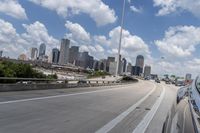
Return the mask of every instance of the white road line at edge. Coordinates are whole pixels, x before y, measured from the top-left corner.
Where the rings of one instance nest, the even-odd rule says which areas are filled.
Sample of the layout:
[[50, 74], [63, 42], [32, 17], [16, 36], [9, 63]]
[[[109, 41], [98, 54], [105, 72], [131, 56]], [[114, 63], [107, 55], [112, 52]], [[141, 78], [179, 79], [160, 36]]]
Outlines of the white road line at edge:
[[142, 102], [146, 100], [149, 96], [150, 95], [155, 91], [156, 87], [155, 83], [154, 85], [153, 83], [154, 87], [147, 95], [146, 95], [136, 103], [129, 108], [125, 111], [109, 122], [101, 128], [94, 133], [106, 133], [113, 129], [116, 125], [120, 122], [134, 110], [137, 108], [135, 107], [138, 107]]
[[149, 125], [151, 121], [156, 113], [165, 95], [165, 87], [163, 86], [162, 85], [163, 89], [163, 90], [160, 96], [155, 103], [151, 109], [145, 116], [143, 119], [137, 126], [134, 130], [133, 133], [144, 133]]
[[44, 97], [33, 98], [27, 99], [16, 100], [8, 101], [0, 102], [0, 105], [7, 104], [17, 103], [22, 102], [32, 101], [41, 100], [48, 99], [57, 98], [64, 97], [73, 96], [87, 94], [95, 93], [100, 92], [104, 92], [108, 91], [121, 89], [129, 87], [130, 85], [127, 86], [118, 88], [107, 89], [92, 91], [77, 93], [76, 93], [61, 95], [50, 96]]

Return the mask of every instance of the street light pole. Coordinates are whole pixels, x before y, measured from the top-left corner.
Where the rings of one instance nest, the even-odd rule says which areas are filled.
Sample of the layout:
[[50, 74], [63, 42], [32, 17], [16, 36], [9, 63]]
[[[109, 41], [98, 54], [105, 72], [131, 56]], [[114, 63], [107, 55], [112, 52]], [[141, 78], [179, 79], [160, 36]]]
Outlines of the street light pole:
[[123, 30], [124, 20], [125, 8], [126, 0], [124, 0], [123, 5], [122, 16], [121, 21], [121, 25], [120, 34], [119, 45], [117, 58], [117, 62], [116, 73], [116, 77], [118, 74], [120, 62], [120, 54], [121, 50], [122, 36]]

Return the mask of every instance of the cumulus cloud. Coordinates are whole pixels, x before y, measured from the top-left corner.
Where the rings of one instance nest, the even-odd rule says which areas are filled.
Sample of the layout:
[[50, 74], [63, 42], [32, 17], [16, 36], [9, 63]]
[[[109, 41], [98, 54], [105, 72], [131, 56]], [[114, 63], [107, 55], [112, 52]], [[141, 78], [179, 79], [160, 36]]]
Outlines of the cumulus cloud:
[[177, 26], [175, 27], [171, 27], [165, 32], [165, 36], [164, 38], [160, 40], [156, 40], [155, 43], [159, 50], [167, 56], [178, 57], [186, 57], [191, 56], [194, 51], [195, 51], [195, 47], [200, 44], [200, 27], [188, 26]]
[[157, 14], [159, 16], [161, 16], [165, 15], [179, 11], [179, 12], [186, 11], [190, 12], [191, 13], [197, 17], [200, 17], [200, 1], [196, 0], [154, 0], [154, 6], [159, 7], [160, 7], [160, 9]]
[[27, 16], [25, 10], [18, 2], [18, 0], [0, 0], [0, 12], [1, 12], [12, 17], [19, 19], [27, 19]]
[[115, 11], [112, 9], [107, 5], [100, 0], [28, 0], [30, 1], [41, 6], [57, 12], [58, 15], [65, 17], [72, 15], [76, 15], [82, 13], [88, 14], [96, 23], [99, 27], [100, 26], [108, 24], [113, 23], [117, 20], [116, 14], [115, 16]]
[[142, 13], [143, 11], [144, 10], [140, 7], [141, 8], [138, 8], [133, 5], [131, 6], [130, 7], [131, 11], [138, 13]]
[[47, 52], [50, 52], [52, 48], [57, 46], [59, 42], [59, 41], [48, 34], [48, 31], [45, 26], [41, 23], [37, 21], [34, 23], [29, 25], [25, 24], [23, 24], [24, 29], [25, 27], [26, 32], [21, 34], [17, 33], [16, 30], [11, 23], [5, 21], [1, 19], [0, 20], [0, 28], [1, 26], [0, 33], [0, 45], [4, 52], [4, 55], [9, 56], [13, 58], [17, 58], [17, 55], [24, 53], [28, 55], [31, 47], [40, 47], [38, 46], [42, 43], [45, 43], [47, 46]]
[[80, 42], [78, 43], [86, 44], [84, 43], [89, 43], [91, 41], [90, 36], [91, 35], [87, 32], [86, 31], [82, 26], [77, 23], [73, 23], [69, 21], [68, 20], [65, 24], [65, 26], [69, 32], [69, 33], [66, 34], [66, 37], [69, 38], [74, 39], [72, 40], [77, 40]]
[[[103, 35], [90, 35], [90, 33], [85, 30], [80, 24], [74, 23], [68, 21], [67, 20], [66, 25], [72, 25], [70, 26], [66, 26], [68, 32], [66, 36], [70, 37], [72, 44], [81, 46], [81, 50], [84, 51], [89, 51], [91, 55], [92, 55], [99, 59], [104, 58], [111, 55], [116, 57], [119, 42], [120, 28], [119, 26], [114, 28], [109, 32], [107, 36]], [[126, 57], [130, 61], [134, 61], [137, 54], [143, 54], [146, 58], [150, 58], [150, 52], [147, 44], [139, 37], [135, 35], [132, 35], [129, 31], [124, 29], [123, 32], [122, 51], [122, 55]]]

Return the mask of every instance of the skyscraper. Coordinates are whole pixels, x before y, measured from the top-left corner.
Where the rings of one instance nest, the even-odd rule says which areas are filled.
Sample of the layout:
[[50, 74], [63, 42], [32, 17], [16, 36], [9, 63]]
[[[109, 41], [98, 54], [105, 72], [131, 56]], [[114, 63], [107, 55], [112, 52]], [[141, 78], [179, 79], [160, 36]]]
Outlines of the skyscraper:
[[77, 62], [79, 51], [79, 47], [77, 46], [72, 46], [69, 51], [69, 63], [73, 64], [76, 60]]
[[3, 55], [3, 51], [0, 51], [0, 57], [4, 56]]
[[107, 60], [106, 67], [106, 71], [109, 72], [109, 67], [111, 62], [115, 62], [115, 57], [108, 57]]
[[45, 56], [46, 49], [46, 45], [43, 43], [42, 43], [39, 48], [39, 58], [43, 58], [41, 57]]
[[54, 64], [58, 64], [59, 60], [60, 52], [57, 48], [53, 48], [55, 49], [52, 49], [52, 63]]
[[138, 55], [136, 59], [136, 65], [134, 65], [141, 68], [140, 73], [143, 73], [144, 61], [144, 57], [142, 55]]
[[122, 72], [125, 73], [127, 68], [127, 62], [125, 58], [123, 58], [122, 61]]
[[81, 52], [80, 54], [79, 52], [78, 62], [80, 63], [78, 63], [80, 67], [87, 68], [89, 67], [89, 56], [88, 52]]
[[68, 39], [62, 39], [61, 42], [60, 51], [59, 64], [62, 65], [67, 64], [69, 61], [69, 52], [70, 40]]
[[31, 48], [31, 60], [36, 60], [37, 58], [38, 53], [38, 49], [36, 48]]
[[144, 77], [150, 77], [151, 73], [151, 66], [147, 66], [147, 64], [144, 69]]
[[130, 63], [128, 63], [127, 68], [127, 73], [131, 74], [132, 76], [132, 64]]

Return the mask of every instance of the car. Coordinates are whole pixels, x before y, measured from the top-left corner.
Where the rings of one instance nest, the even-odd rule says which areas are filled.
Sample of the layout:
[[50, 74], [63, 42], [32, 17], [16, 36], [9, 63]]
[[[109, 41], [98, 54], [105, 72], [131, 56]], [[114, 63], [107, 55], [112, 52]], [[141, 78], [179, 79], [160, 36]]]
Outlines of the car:
[[163, 123], [162, 133], [199, 133], [200, 131], [200, 76], [197, 76], [196, 80], [195, 80], [188, 86], [180, 88], [180, 89], [177, 94], [177, 97], [179, 100], [177, 104], [173, 104], [173, 105], [165, 120], [164, 125]]
[[174, 84], [177, 86], [184, 86], [185, 85], [183, 81], [178, 81]]
[[57, 84], [63, 84], [65, 82], [63, 81], [56, 81]]
[[166, 80], [168, 81], [165, 81], [166, 84], [171, 84], [170, 81]]
[[80, 80], [79, 79], [78, 84], [87, 84], [87, 81], [85, 80]]
[[187, 97], [188, 92], [187, 94], [188, 89], [188, 85], [187, 87], [182, 87], [178, 89], [177, 93], [177, 97], [176, 100], [177, 98], [177, 102], [178, 104], [180, 100], [183, 99], [186, 95]]
[[29, 81], [20, 81], [15, 84], [35, 84], [35, 82]]
[[158, 79], [155, 80], [156, 83], [160, 83], [160, 80]]

